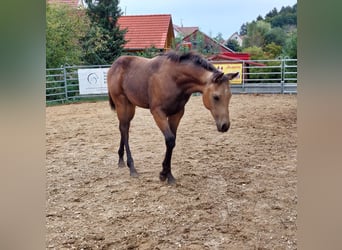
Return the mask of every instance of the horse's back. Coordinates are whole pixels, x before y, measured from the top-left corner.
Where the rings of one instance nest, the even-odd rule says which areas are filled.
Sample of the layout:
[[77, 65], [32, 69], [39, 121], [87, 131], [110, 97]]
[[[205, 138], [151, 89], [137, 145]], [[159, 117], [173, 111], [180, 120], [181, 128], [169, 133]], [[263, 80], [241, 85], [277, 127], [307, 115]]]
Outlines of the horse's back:
[[108, 91], [111, 98], [115, 100], [118, 96], [122, 95], [126, 96], [129, 101], [133, 104], [140, 107], [147, 108], [149, 107], [148, 88], [148, 83], [151, 71], [150, 70], [151, 66], [150, 65], [151, 59], [133, 56], [121, 56], [114, 62], [108, 72], [107, 77]]

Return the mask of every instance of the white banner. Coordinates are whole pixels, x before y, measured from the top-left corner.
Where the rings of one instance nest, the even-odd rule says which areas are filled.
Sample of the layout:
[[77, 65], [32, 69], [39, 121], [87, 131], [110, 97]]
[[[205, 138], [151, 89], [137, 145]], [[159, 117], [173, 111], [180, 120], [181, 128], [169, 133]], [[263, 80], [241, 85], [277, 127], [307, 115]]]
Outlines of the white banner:
[[79, 90], [80, 94], [80, 95], [95, 94], [103, 94], [108, 93], [107, 86], [107, 73], [109, 69], [110, 68], [93, 68], [89, 69], [78, 69]]

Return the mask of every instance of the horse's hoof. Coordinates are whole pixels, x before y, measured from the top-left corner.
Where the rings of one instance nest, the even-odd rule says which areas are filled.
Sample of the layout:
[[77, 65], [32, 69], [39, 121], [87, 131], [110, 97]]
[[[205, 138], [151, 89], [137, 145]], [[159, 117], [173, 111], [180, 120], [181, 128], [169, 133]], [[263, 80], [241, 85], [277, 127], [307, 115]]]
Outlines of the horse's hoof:
[[138, 178], [139, 176], [137, 172], [135, 171], [131, 171], [130, 174], [130, 176], [134, 178]]
[[176, 181], [174, 177], [172, 176], [168, 176], [168, 184], [171, 185], [175, 185], [176, 183]]
[[125, 162], [123, 160], [119, 160], [118, 165], [119, 168], [123, 168], [126, 167]]
[[160, 173], [160, 177], [159, 175], [161, 181], [165, 181], [167, 179], [169, 185], [174, 185], [176, 182], [175, 178], [171, 175], [173, 174], [168, 174], [164, 175], [163, 173]]
[[162, 182], [166, 180], [167, 176], [160, 173], [159, 178], [160, 178], [160, 182], [161, 180]]

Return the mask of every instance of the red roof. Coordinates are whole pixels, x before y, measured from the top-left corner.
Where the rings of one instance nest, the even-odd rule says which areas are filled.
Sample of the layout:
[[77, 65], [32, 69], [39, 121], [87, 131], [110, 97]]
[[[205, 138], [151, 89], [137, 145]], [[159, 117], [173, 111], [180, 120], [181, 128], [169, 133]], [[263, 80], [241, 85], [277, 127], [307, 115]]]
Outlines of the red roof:
[[246, 53], [241, 53], [237, 52], [231, 53], [233, 52], [225, 52], [221, 54], [224, 57], [229, 57], [236, 60], [250, 60], [250, 54]]
[[234, 52], [236, 53], [227, 52], [225, 52], [223, 53], [211, 56], [208, 59], [212, 61], [220, 61], [224, 60], [237, 61], [243, 61], [247, 64], [258, 66], [266, 66], [265, 64], [256, 62], [250, 60], [250, 54], [246, 53], [240, 53]]
[[167, 47], [167, 43], [168, 33], [172, 31], [172, 38], [174, 37], [173, 30], [172, 19], [170, 14], [160, 14], [156, 15], [141, 15], [123, 16], [119, 17], [117, 22], [121, 29], [128, 29], [125, 35], [125, 39], [127, 42], [124, 47], [126, 49], [142, 49], [149, 48], [152, 46], [159, 49], [164, 49]]

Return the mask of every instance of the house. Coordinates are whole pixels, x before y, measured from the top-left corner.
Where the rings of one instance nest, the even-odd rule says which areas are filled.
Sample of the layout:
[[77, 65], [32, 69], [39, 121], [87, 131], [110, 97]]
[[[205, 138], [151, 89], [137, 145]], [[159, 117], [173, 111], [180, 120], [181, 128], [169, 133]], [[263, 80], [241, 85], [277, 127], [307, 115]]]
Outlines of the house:
[[240, 45], [238, 46], [242, 46], [243, 41], [243, 37], [241, 36], [236, 32], [232, 34], [228, 39], [229, 40], [233, 40], [238, 41], [236, 42]]
[[199, 30], [199, 28], [197, 27], [187, 27], [179, 26], [174, 24], [173, 26], [174, 30], [175, 37], [179, 37], [183, 38], [189, 35], [195, 31]]
[[230, 49], [207, 35], [199, 30], [200, 29], [195, 29], [194, 31], [183, 38], [181, 42], [177, 45], [177, 49], [180, 50], [185, 47], [191, 50], [201, 50], [201, 52], [204, 52], [208, 54], [213, 54], [229, 52], [235, 52]]
[[[220, 67], [223, 65], [232, 64], [237, 64], [241, 65], [240, 68], [242, 68], [242, 64], [247, 65], [261, 66], [265, 66], [264, 64], [258, 63], [250, 60], [250, 54], [244, 53], [235, 52], [229, 48], [218, 42], [202, 32], [198, 28], [192, 30], [194, 31], [184, 37], [181, 42], [177, 46], [177, 50], [181, 50], [182, 48], [186, 48], [189, 50], [196, 50], [200, 49], [205, 51], [207, 55], [207, 59], [212, 62], [218, 64], [222, 64]], [[183, 30], [188, 31], [192, 29], [187, 29], [183, 28]], [[191, 28], [196, 28], [194, 27], [188, 27]]]
[[173, 29], [172, 18], [170, 14], [156, 14], [152, 15], [132, 15], [122, 16], [118, 18], [117, 24], [120, 29], [128, 29], [125, 35], [125, 39], [127, 42], [124, 46], [124, 50], [128, 52], [136, 52], [143, 51], [149, 48], [153, 47], [163, 52], [170, 50], [175, 38]]

